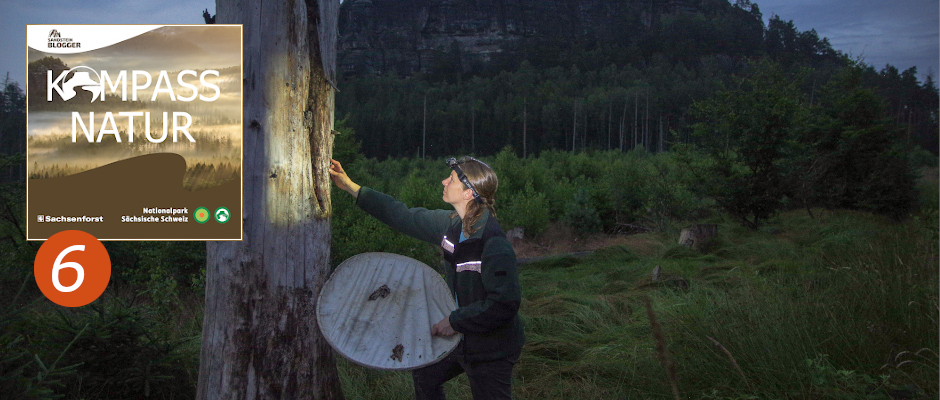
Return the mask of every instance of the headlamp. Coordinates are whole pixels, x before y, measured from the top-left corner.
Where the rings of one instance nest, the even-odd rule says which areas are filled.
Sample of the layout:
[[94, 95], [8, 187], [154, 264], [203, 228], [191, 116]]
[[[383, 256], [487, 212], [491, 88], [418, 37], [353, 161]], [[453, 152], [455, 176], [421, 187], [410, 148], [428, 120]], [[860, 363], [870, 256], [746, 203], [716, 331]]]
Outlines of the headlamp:
[[454, 158], [450, 158], [445, 161], [447, 165], [455, 171], [459, 180], [469, 189], [472, 191], [474, 200], [478, 203], [483, 203], [484, 201], [466, 176], [462, 171], [459, 166], [459, 162]]

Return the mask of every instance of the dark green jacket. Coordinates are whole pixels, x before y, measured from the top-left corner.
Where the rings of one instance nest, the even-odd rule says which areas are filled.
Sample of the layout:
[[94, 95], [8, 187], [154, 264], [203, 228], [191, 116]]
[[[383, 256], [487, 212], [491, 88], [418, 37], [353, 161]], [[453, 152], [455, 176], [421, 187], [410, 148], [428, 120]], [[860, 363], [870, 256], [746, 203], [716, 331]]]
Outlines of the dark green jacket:
[[[481, 264], [478, 272], [463, 271], [458, 273], [453, 263], [444, 263], [444, 274], [452, 293], [457, 295], [459, 307], [451, 313], [449, 320], [453, 329], [465, 335], [456, 352], [471, 362], [518, 357], [524, 342], [523, 326], [517, 312], [521, 301], [515, 254], [510, 243], [502, 234], [497, 222], [487, 210], [476, 225], [478, 229], [462, 244], [455, 238], [451, 240], [455, 246], [468, 248], [480, 245], [488, 228], [490, 233], [482, 244]], [[405, 234], [434, 245], [442, 245], [444, 237], [448, 232], [459, 232], [462, 227], [462, 220], [451, 210], [429, 210], [422, 208], [409, 208], [390, 196], [362, 186], [357, 199], [358, 206], [384, 223]]]

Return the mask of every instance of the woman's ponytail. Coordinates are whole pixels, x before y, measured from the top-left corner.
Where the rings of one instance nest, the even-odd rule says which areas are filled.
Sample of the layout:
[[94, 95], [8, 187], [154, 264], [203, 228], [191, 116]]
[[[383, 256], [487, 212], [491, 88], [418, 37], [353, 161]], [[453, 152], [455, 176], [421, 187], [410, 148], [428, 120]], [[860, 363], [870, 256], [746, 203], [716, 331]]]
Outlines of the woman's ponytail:
[[472, 201], [468, 204], [467, 211], [463, 219], [463, 232], [466, 237], [471, 236], [477, 230], [473, 227], [482, 217], [484, 210], [488, 209], [493, 217], [496, 218], [495, 205], [495, 194], [498, 187], [498, 180], [494, 171], [486, 164], [472, 157], [464, 157], [457, 161], [460, 168], [476, 190], [483, 202]]

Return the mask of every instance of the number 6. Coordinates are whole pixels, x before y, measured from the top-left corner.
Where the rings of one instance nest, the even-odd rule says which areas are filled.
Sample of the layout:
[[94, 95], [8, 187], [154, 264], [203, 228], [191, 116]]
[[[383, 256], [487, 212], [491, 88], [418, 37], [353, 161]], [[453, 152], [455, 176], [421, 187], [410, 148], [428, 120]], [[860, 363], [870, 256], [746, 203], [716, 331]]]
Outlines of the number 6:
[[[61, 292], [71, 292], [79, 288], [83, 282], [84, 276], [84, 271], [82, 266], [76, 262], [71, 262], [61, 263], [64, 256], [73, 251], [85, 251], [85, 245], [73, 245], [62, 251], [57, 257], [53, 265], [52, 276], [52, 281], [55, 288]], [[67, 287], [63, 286], [59, 280], [59, 271], [66, 268], [74, 268], [77, 272], [77, 278], [75, 283]]]

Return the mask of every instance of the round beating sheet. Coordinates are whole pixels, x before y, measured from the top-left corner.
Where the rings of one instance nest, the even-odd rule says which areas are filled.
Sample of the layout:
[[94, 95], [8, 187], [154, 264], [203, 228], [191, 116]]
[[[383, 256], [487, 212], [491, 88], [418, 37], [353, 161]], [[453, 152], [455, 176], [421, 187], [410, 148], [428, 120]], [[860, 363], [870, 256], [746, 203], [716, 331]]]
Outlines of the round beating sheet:
[[346, 260], [338, 266], [321, 290], [317, 307], [317, 318], [321, 330], [330, 345], [338, 352], [355, 363], [372, 368], [387, 370], [409, 370], [432, 364], [449, 354], [461, 339], [461, 333], [450, 337], [430, 336], [431, 327], [456, 309], [455, 301], [442, 277], [433, 269], [419, 261], [396, 254], [375, 252], [356, 255]]

